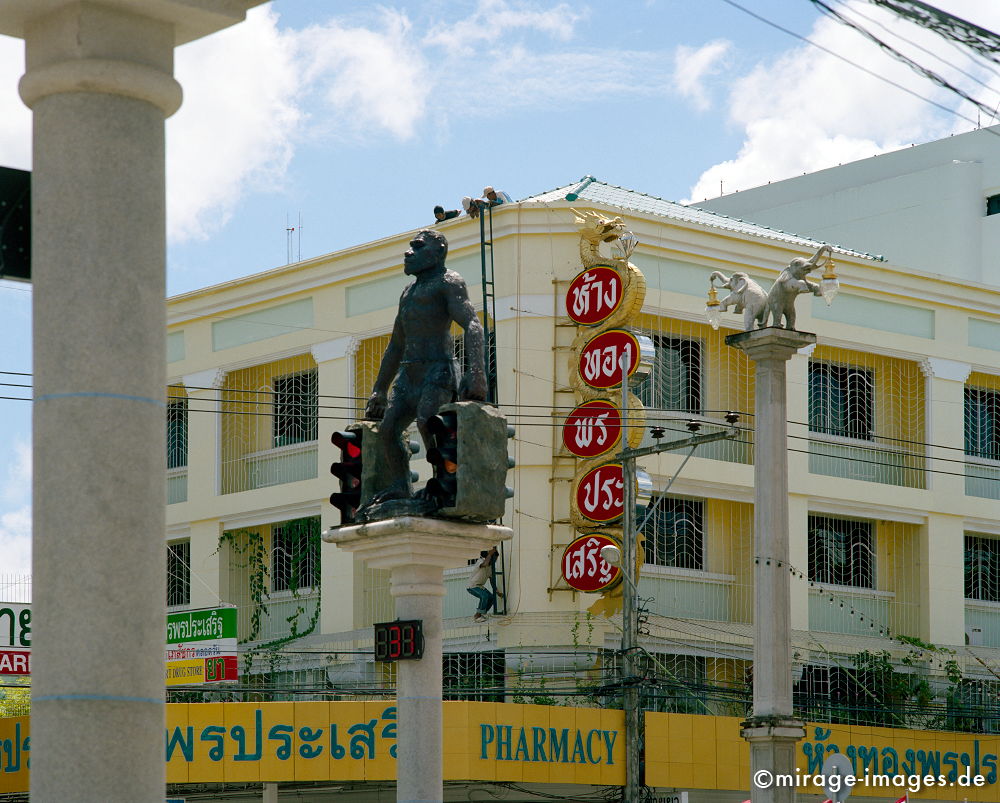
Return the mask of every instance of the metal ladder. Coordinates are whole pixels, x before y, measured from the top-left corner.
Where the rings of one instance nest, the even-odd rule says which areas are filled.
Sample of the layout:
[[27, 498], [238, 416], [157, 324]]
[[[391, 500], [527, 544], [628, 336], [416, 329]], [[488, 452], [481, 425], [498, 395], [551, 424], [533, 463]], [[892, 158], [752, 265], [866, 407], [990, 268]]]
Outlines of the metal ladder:
[[479, 216], [480, 230], [483, 307], [484, 356], [487, 384], [487, 402], [496, 405], [498, 400], [497, 383], [497, 357], [496, 352], [494, 276], [492, 205], [487, 205], [482, 208]]

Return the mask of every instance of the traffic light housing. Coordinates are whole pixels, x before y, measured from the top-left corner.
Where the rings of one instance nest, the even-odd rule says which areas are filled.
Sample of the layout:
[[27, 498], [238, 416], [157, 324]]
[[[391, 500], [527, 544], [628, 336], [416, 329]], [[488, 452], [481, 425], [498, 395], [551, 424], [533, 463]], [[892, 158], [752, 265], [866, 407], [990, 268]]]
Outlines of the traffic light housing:
[[475, 402], [459, 402], [442, 406], [437, 414], [429, 419], [427, 425], [431, 438], [426, 458], [433, 468], [433, 476], [427, 483], [425, 494], [438, 504], [434, 515], [476, 522], [493, 522], [503, 515], [506, 499], [513, 495], [513, 491], [506, 487], [506, 476], [514, 461], [507, 455], [507, 442], [513, 435], [513, 428], [508, 426], [505, 418], [495, 407]]
[[332, 434], [331, 441], [340, 451], [340, 460], [331, 465], [331, 472], [339, 481], [339, 490], [330, 495], [330, 503], [341, 511], [341, 526], [355, 523], [356, 515], [362, 499], [362, 478], [365, 428], [353, 424], [344, 431], [337, 431]]

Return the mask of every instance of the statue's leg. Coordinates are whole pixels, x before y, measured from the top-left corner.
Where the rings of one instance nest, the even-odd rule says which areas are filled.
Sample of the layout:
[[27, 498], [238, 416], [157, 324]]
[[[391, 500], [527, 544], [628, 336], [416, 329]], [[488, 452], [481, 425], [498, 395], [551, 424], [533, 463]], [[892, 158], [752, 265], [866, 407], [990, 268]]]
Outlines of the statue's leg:
[[452, 403], [457, 399], [458, 387], [457, 369], [455, 363], [450, 361], [444, 361], [434, 366], [426, 375], [416, 412], [416, 422], [425, 447], [429, 448], [430, 440], [430, 434], [427, 429], [427, 422], [429, 418], [436, 414], [442, 405]]
[[389, 480], [389, 485], [374, 495], [372, 503], [413, 496], [409, 472], [408, 449], [403, 445], [402, 434], [414, 419], [416, 406], [415, 392], [417, 388], [409, 388], [401, 375], [394, 385], [385, 415], [379, 426], [379, 434], [383, 452], [385, 475]]

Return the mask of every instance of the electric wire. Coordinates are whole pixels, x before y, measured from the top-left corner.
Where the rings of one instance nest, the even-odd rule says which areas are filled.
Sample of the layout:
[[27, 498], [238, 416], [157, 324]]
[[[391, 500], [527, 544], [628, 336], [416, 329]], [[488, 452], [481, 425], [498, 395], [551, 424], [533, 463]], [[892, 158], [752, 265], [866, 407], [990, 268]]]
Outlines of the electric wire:
[[[853, 61], [833, 50], [764, 17], [732, 0], [721, 0], [725, 3], [769, 26], [810, 45], [859, 70], [949, 114], [956, 116], [973, 124], [977, 122], [964, 114], [926, 97], [894, 81], [879, 73]], [[984, 129], [998, 136], [1000, 135], [990, 129]]]

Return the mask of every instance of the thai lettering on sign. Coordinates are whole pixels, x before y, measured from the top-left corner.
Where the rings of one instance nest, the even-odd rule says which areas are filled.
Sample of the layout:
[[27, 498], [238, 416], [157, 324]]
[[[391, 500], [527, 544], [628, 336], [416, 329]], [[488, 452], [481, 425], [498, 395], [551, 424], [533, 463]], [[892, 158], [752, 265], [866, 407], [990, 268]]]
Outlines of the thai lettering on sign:
[[563, 442], [569, 452], [578, 457], [596, 457], [609, 451], [619, 442], [621, 435], [621, 416], [617, 407], [607, 400], [594, 400], [578, 405], [567, 418], [563, 427]]
[[601, 557], [600, 551], [603, 546], [619, 544], [611, 537], [601, 533], [593, 533], [581, 536], [569, 544], [565, 549], [561, 563], [563, 576], [571, 587], [579, 591], [590, 592], [602, 591], [621, 581], [620, 569], [609, 564]]
[[607, 319], [620, 305], [622, 298], [622, 281], [617, 271], [608, 266], [596, 266], [580, 273], [572, 282], [566, 296], [566, 306], [569, 317], [576, 323], [583, 325], [593, 325]]
[[619, 329], [612, 329], [598, 335], [589, 341], [581, 350], [579, 366], [580, 374], [586, 384], [597, 389], [609, 388], [620, 384], [622, 377], [622, 367], [623, 361], [627, 366], [627, 376], [631, 376], [638, 367], [640, 350], [639, 344], [635, 336], [629, 332]]
[[577, 487], [576, 494], [577, 505], [582, 515], [593, 521], [605, 523], [620, 517], [624, 510], [624, 486], [622, 465], [609, 463], [597, 467], [586, 474]]

